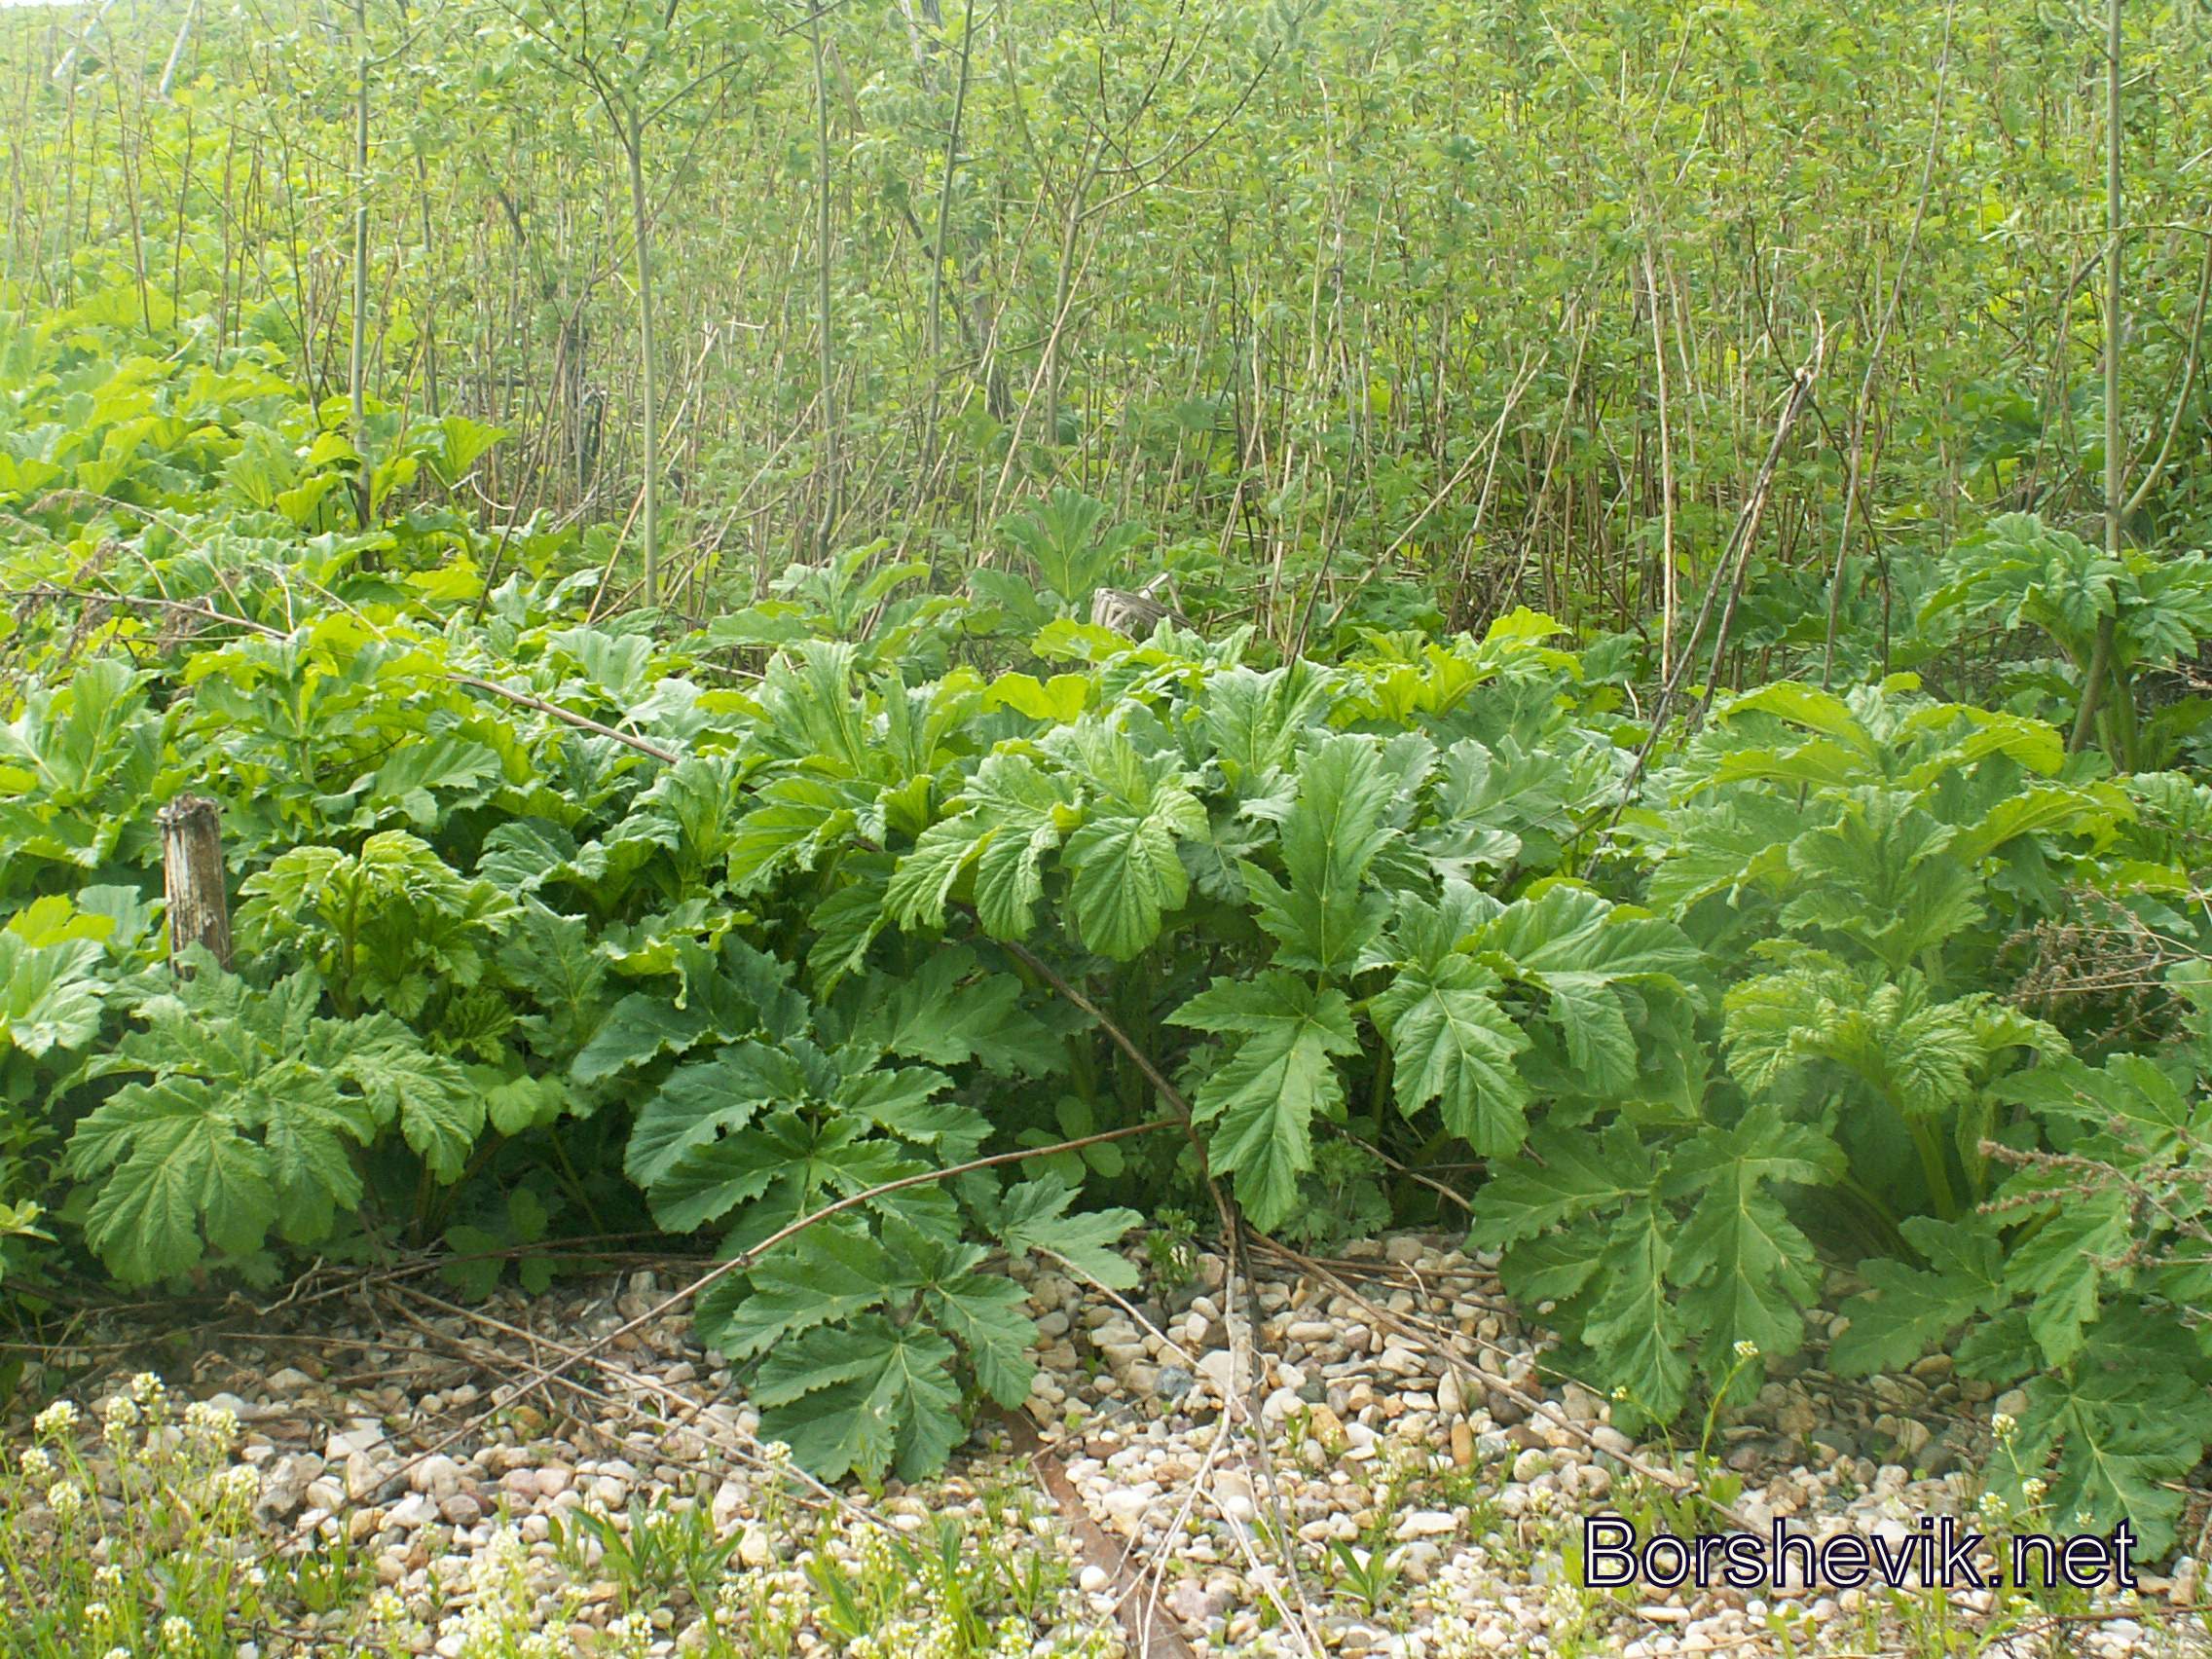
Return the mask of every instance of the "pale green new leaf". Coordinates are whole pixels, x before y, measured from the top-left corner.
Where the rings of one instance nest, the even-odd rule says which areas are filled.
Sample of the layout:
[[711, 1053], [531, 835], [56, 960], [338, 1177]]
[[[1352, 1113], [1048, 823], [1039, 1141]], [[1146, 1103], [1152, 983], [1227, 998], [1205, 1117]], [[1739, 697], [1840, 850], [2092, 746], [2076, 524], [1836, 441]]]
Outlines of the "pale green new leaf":
[[962, 871], [973, 863], [976, 909], [987, 935], [1004, 940], [1024, 938], [1034, 926], [1034, 907], [1043, 893], [1042, 860], [1079, 819], [1074, 793], [1067, 780], [1044, 770], [1026, 754], [1003, 750], [986, 756], [953, 804], [962, 810], [926, 830], [896, 870], [885, 898], [885, 912], [897, 926], [910, 930], [941, 923], [945, 902]]
[[1897, 973], [1933, 946], [1975, 924], [1981, 914], [1980, 884], [1970, 860], [1951, 848], [1955, 832], [1901, 793], [1873, 788], [1855, 791], [1843, 816], [1834, 824], [1805, 832], [1790, 844], [1788, 861], [1798, 891], [1781, 912], [1785, 927], [1823, 928], [1857, 940]]
[[1793, 797], [1777, 793], [1735, 792], [1723, 802], [1684, 804], [1668, 816], [1664, 856], [1650, 875], [1645, 894], [1650, 904], [1680, 914], [1709, 895], [1774, 889], [1788, 878], [1788, 845], [1804, 830], [1805, 815]]
[[1239, 664], [1210, 677], [1199, 703], [1200, 715], [1211, 749], [1233, 789], [1249, 795], [1262, 786], [1272, 774], [1289, 765], [1300, 742], [1325, 715], [1335, 677], [1330, 671], [1302, 658], [1264, 673]]

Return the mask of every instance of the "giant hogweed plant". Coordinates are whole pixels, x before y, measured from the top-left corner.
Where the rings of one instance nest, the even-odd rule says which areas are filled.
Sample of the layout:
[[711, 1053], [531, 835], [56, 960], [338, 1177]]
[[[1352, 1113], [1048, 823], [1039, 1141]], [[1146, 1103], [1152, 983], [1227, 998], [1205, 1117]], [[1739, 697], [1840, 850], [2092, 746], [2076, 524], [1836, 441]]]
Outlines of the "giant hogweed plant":
[[[2154, 1536], [2208, 1429], [2176, 1391], [2114, 1356], [2155, 1350], [2202, 1380], [2201, 1087], [2178, 1051], [2155, 1076], [2128, 1054], [2070, 1058], [2066, 1034], [2009, 1004], [2000, 946], [2087, 882], [2186, 886], [2188, 825], [2212, 817], [2186, 779], [2108, 781], [2037, 719], [1927, 700], [1906, 681], [1832, 696], [1786, 683], [1741, 697], [1693, 743], [1661, 752], [1612, 838], [1602, 837], [1640, 739], [1607, 668], [1556, 647], [1546, 621], [1517, 612], [1477, 641], [1366, 633], [1334, 664], [1272, 664], [1250, 637], [1127, 639], [1060, 615], [1024, 641], [866, 551], [785, 573], [767, 599], [673, 644], [645, 617], [579, 625], [597, 570], [561, 581], [564, 543], [522, 530], [490, 592], [488, 548], [435, 496], [484, 433], [426, 430], [370, 532], [332, 516], [360, 465], [265, 365], [238, 357], [174, 378], [101, 367], [102, 317], [64, 341], [9, 336], [29, 382], [1, 484], [33, 579], [147, 581], [146, 596], [245, 617], [243, 630], [152, 609], [25, 611], [10, 644], [26, 687], [0, 737], [0, 947], [13, 965], [1, 1073], [11, 1264], [41, 1226], [132, 1279], [280, 1267], [280, 1246], [345, 1252], [400, 1229], [475, 1251], [644, 1204], [659, 1224], [743, 1252], [807, 1213], [901, 1180], [725, 1276], [701, 1311], [706, 1335], [745, 1364], [771, 1421], [819, 1469], [921, 1472], [946, 1456], [975, 1390], [1012, 1404], [1027, 1390], [1027, 1327], [1000, 1263], [1020, 1252], [1118, 1284], [1127, 1200], [1201, 1173], [1191, 1143], [1169, 1133], [938, 1180], [976, 1155], [1143, 1124], [1161, 1114], [1149, 1082], [1052, 983], [1064, 979], [1181, 1083], [1206, 1164], [1261, 1226], [1307, 1233], [1418, 1212], [1369, 1146], [1411, 1163], [1484, 1161], [1474, 1237], [1579, 1346], [1578, 1365], [1656, 1419], [1800, 1346], [1823, 1260], [1863, 1262], [1838, 1368], [1896, 1366], [1979, 1318], [1960, 1363], [1995, 1379], [2036, 1372], [2016, 1456], [2103, 1522], [2125, 1506]], [[239, 975], [155, 976], [153, 807], [186, 787], [218, 795], [240, 890]], [[1126, 540], [1058, 505], [1009, 536], [1081, 593]], [[636, 741], [487, 697], [455, 676], [492, 680]], [[44, 412], [102, 425], [100, 448], [60, 449]]]
[[1671, 904], [1730, 974], [1719, 1036], [1728, 1088], [1752, 1118], [1821, 1153], [1791, 1171], [1797, 1215], [1836, 1252], [1860, 1255], [1862, 1282], [1828, 1360], [1845, 1375], [1903, 1366], [1971, 1326], [1956, 1353], [1963, 1372], [2001, 1383], [2028, 1381], [2032, 1407], [1993, 1471], [2015, 1505], [2024, 1480], [2050, 1477], [2058, 1510], [2080, 1525], [2109, 1526], [2123, 1515], [2162, 1549], [2181, 1507], [2177, 1487], [2212, 1440], [2202, 1384], [2212, 1372], [2204, 1321], [2202, 1036], [2168, 1055], [2115, 1054], [2097, 1069], [2075, 1057], [2065, 1035], [2006, 999], [2000, 946], [2030, 919], [2062, 911], [2067, 884], [2119, 875], [2153, 923], [2193, 934], [2166, 897], [2182, 873], [2142, 857], [2167, 832], [2138, 830], [2138, 801], [2173, 803], [2166, 780], [2122, 789], [2044, 722], [1924, 699], [1904, 677], [1836, 696], [1784, 684], [1740, 697], [1714, 731], [1691, 747], [1671, 781], [1675, 804], [1650, 815], [1651, 898]]
[[987, 1258], [1042, 1251], [1113, 1287], [1132, 1285], [1135, 1272], [1108, 1247], [1140, 1219], [1126, 1208], [1067, 1214], [1075, 1193], [1054, 1173], [1005, 1185], [983, 1169], [937, 1183], [931, 1171], [972, 1162], [994, 1127], [981, 1108], [997, 1082], [1049, 1073], [1062, 1062], [1051, 1033], [1024, 1006], [1021, 982], [960, 947], [917, 956], [909, 974], [848, 976], [834, 999], [818, 1005], [792, 988], [790, 965], [731, 938], [717, 951], [685, 951], [681, 1003], [632, 992], [577, 1059], [578, 1070], [634, 1078], [648, 1088], [629, 1139], [624, 1167], [648, 1195], [656, 1221], [675, 1233], [719, 1227], [725, 1254], [743, 1253], [841, 1199], [849, 1204], [709, 1289], [696, 1311], [702, 1339], [739, 1360], [757, 1360], [752, 1386], [767, 1431], [826, 1476], [895, 1469], [905, 1479], [935, 1471], [965, 1433], [962, 1384], [1009, 1409], [1025, 1402], [1036, 1371], [1022, 1290]]
[[[1475, 1242], [1504, 1251], [1505, 1282], [1522, 1296], [1551, 1301], [1598, 1378], [1647, 1417], [1672, 1419], [1688, 1397], [1692, 1352], [1711, 1381], [1753, 1387], [1764, 1364], [1804, 1345], [1803, 1309], [1822, 1292], [1814, 1232], [1908, 1251], [1901, 1220], [1926, 1211], [1951, 1218], [1985, 1190], [1977, 1143], [1992, 1122], [1991, 1081], [2033, 1052], [2065, 1049], [2060, 1036], [1961, 980], [1963, 966], [1994, 955], [1972, 933], [2014, 890], [2049, 887], [2048, 837], [2114, 822], [2124, 807], [2114, 789], [2057, 781], [2063, 744], [2047, 725], [1924, 701], [1901, 682], [1837, 697], [1790, 684], [1742, 696], [1658, 781], [1674, 803], [1628, 813], [1626, 837], [1653, 857], [1644, 900], [1677, 919], [1725, 987], [1699, 1034], [1685, 1031], [1680, 1051], [1714, 1058], [1682, 1122], [1641, 1122], [1559, 1100], [1530, 1144], [1530, 1161], [1494, 1173], [1479, 1197]], [[1734, 1368], [1736, 1343], [1751, 1343], [1764, 1363]]]
[[[1247, 666], [1240, 638], [1201, 646], [1167, 630], [1137, 647], [1080, 624], [1054, 624], [1040, 648], [1093, 664], [1089, 674], [954, 676], [922, 687], [858, 681], [841, 647], [805, 647], [771, 672], [753, 700], [766, 753], [731, 839], [732, 881], [813, 918], [800, 944], [818, 987], [843, 986], [882, 950], [1014, 951], [1014, 973], [1088, 984], [1124, 1033], [1183, 1072], [1205, 1164], [1262, 1228], [1289, 1226], [1330, 1172], [1319, 1148], [1342, 1130], [1464, 1146], [1499, 1161], [1523, 1153], [1532, 1107], [1570, 1097], [1587, 1119], [1606, 1104], [1665, 1122], [1696, 1120], [1693, 1021], [1711, 998], [1695, 944], [1676, 925], [1553, 872], [1628, 761], [1610, 738], [1605, 693], [1585, 700], [1575, 658], [1543, 644], [1550, 625], [1523, 613], [1497, 624], [1485, 642], [1441, 645], [1384, 639], [1342, 668]], [[1147, 1085], [1062, 1010], [1056, 1123], [1128, 1121], [1157, 1112]], [[673, 1168], [639, 1168], [658, 1207], [684, 1191]]]
[[2029, 513], [2005, 513], [1959, 541], [1936, 565], [1937, 583], [1920, 607], [1919, 627], [1929, 645], [1954, 636], [1970, 623], [1992, 623], [2009, 633], [2037, 636], [2059, 654], [2009, 664], [2002, 686], [2006, 693], [2025, 706], [2080, 709], [2093, 700], [2091, 719], [2104, 753], [2123, 771], [2162, 765], [2174, 758], [2201, 728], [2212, 704], [2194, 694], [2146, 708], [2139, 688], [2148, 676], [2172, 669], [2212, 630], [2212, 560], [2201, 551], [2126, 549], [2116, 556]]

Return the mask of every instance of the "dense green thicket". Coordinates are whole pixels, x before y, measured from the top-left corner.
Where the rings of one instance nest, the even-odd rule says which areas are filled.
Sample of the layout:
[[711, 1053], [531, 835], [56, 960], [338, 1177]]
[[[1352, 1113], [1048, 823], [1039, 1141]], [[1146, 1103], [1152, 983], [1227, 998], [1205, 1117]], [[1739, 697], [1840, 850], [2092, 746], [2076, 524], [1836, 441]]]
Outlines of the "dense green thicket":
[[[1763, 456], [1790, 374], [1821, 350], [1820, 383], [1783, 452], [1739, 634], [1756, 679], [1811, 639], [1841, 549], [1851, 660], [1896, 667], [1899, 567], [1997, 507], [2094, 511], [2101, 465], [2102, 38], [2087, 19], [2010, 0], [1935, 6], [1371, 4], [839, 6], [820, 19], [820, 56], [798, 7], [592, 7], [556, 0], [449, 0], [414, 11], [314, 5], [207, 9], [175, 53], [177, 18], [118, 5], [55, 77], [88, 13], [35, 10], [0, 21], [8, 271], [20, 304], [59, 308], [122, 282], [144, 317], [198, 319], [218, 346], [270, 345], [315, 400], [350, 393], [512, 429], [474, 481], [488, 511], [630, 526], [612, 592], [638, 588], [645, 364], [656, 367], [656, 534], [694, 610], [805, 557], [881, 536], [944, 570], [1001, 551], [996, 525], [1052, 483], [1081, 486], [1154, 533], [1146, 553], [1196, 606], [1248, 607], [1266, 638], [1337, 649], [1348, 592], [1459, 628], [1521, 605], [1676, 645]], [[2126, 437], [2141, 538], [2200, 540], [2207, 417], [2196, 334], [2208, 247], [2199, 226], [2210, 41], [2198, 8], [2128, 7]], [[641, 276], [651, 300], [653, 352], [641, 350]]]
[[[1336, 9], [974, 17], [702, 18], [621, 42], [527, 8], [459, 6], [416, 18], [210, 19], [176, 55], [120, 13], [73, 49], [51, 15], [0, 30], [19, 120], [0, 351], [0, 520], [10, 720], [0, 731], [0, 1181], [7, 1290], [26, 1313], [104, 1273], [166, 1286], [443, 1240], [464, 1290], [496, 1282], [504, 1245], [648, 1226], [748, 1258], [698, 1308], [780, 1432], [822, 1472], [936, 1466], [977, 1397], [1024, 1398], [1031, 1335], [1005, 1262], [1027, 1251], [1114, 1282], [1138, 1210], [1210, 1213], [1209, 1182], [1256, 1227], [1320, 1242], [1389, 1224], [1463, 1224], [1628, 1419], [1671, 1421], [1698, 1392], [1754, 1390], [1826, 1303], [1831, 1367], [1871, 1373], [1951, 1342], [1964, 1371], [2029, 1391], [2004, 1491], [2166, 1545], [2212, 1429], [2209, 840], [2194, 654], [2212, 628], [2212, 569], [2197, 552], [2202, 237], [2153, 227], [2203, 145], [2194, 24], [2147, 18], [2128, 153], [2142, 175], [2130, 550], [2100, 553], [2067, 528], [2096, 446], [2079, 194], [2092, 139], [2072, 26], [2003, 6], [1845, 19], [1772, 5], [1677, 17]], [[154, 811], [186, 792], [220, 801], [237, 905], [237, 959], [167, 966]], [[1139, 638], [1092, 620], [1093, 597], [1172, 571], [1180, 610]], [[659, 394], [670, 464], [631, 525], [631, 431]], [[1917, 263], [1886, 359], [1865, 370], [1907, 242]], [[1820, 595], [1848, 550], [1833, 662]], [[1852, 430], [1869, 457], [1846, 526]], [[1925, 204], [1897, 184], [1932, 154]]]

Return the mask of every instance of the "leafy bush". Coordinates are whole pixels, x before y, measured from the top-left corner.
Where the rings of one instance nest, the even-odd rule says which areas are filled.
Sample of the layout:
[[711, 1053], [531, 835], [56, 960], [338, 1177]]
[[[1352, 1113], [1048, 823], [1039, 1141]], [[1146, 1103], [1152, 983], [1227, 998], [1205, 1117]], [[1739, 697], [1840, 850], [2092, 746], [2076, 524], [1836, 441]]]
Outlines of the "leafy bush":
[[[1830, 693], [1784, 681], [1724, 700], [1703, 727], [1648, 743], [1627, 637], [1567, 650], [1556, 622], [1521, 609], [1450, 640], [1343, 622], [1334, 660], [1283, 659], [1250, 630], [1126, 639], [1079, 615], [1137, 541], [1090, 497], [1057, 496], [1006, 532], [1053, 590], [1050, 610], [985, 579], [959, 595], [874, 546], [787, 570], [760, 600], [689, 629], [665, 615], [587, 620], [606, 547], [524, 526], [499, 558], [444, 497], [492, 433], [452, 423], [358, 451], [254, 355], [193, 348], [99, 381], [118, 409], [193, 408], [91, 496], [10, 495], [36, 581], [8, 645], [22, 690], [0, 736], [1, 1220], [10, 1288], [27, 1296], [80, 1251], [129, 1282], [282, 1271], [293, 1248], [345, 1257], [443, 1237], [463, 1290], [489, 1290], [501, 1243], [649, 1223], [734, 1260], [698, 1306], [702, 1335], [744, 1367], [767, 1425], [820, 1473], [927, 1473], [957, 1445], [974, 1396], [1018, 1406], [1034, 1375], [1014, 1259], [1127, 1285], [1124, 1235], [1220, 1182], [1253, 1224], [1312, 1239], [1436, 1216], [1434, 1192], [1401, 1171], [1480, 1163], [1472, 1235], [1632, 1419], [1673, 1419], [1700, 1390], [1726, 1405], [1805, 1344], [1811, 1307], [1852, 1294], [1829, 1362], [1849, 1372], [1902, 1366], [1971, 1323], [1958, 1364], [2031, 1392], [2014, 1450], [2101, 1527], [2124, 1510], [2158, 1542], [2212, 1425], [2183, 1393], [2205, 1382], [2203, 921], [2193, 899], [2212, 872], [2212, 791], [2184, 774], [2111, 775], [2121, 749], [2068, 753], [2065, 688], [2022, 680], [2000, 710], [1930, 696], [1907, 675]], [[1956, 555], [1957, 591], [1933, 607], [2071, 629], [2114, 608], [2121, 679], [2194, 642], [2192, 566], [2079, 571], [2055, 535], [2006, 520]], [[162, 965], [156, 806], [187, 789], [220, 800], [238, 908], [238, 962]], [[2096, 905], [2152, 940], [2125, 1028], [2022, 977], [2020, 945], [2066, 933]], [[130, 339], [104, 312], [69, 340], [16, 338], [20, 406], [61, 420], [60, 378], [110, 376], [95, 349]], [[333, 505], [367, 466], [385, 514], [364, 531]]]

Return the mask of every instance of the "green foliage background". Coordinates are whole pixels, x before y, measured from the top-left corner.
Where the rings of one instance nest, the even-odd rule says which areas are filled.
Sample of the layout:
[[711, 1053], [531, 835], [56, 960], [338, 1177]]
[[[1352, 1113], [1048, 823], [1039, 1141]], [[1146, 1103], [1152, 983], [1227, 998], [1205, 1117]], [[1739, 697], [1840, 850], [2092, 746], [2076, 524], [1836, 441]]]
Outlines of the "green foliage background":
[[[1196, 1212], [1211, 1177], [1254, 1226], [1305, 1239], [1463, 1221], [1628, 1421], [1669, 1421], [1711, 1389], [1753, 1391], [1829, 1306], [1829, 1365], [1866, 1374], [1948, 1347], [1966, 1374], [2029, 1392], [2009, 1482], [2048, 1474], [2057, 1510], [2167, 1546], [2212, 1430], [2207, 853], [2198, 649], [2212, 623], [2203, 538], [2204, 42], [2194, 9], [2133, 20], [2124, 389], [2136, 502], [2119, 557], [2081, 537], [2103, 461], [2092, 287], [2096, 42], [2036, 8], [1277, 6], [567, 13], [540, 0], [172, 20], [36, 9], [0, 19], [10, 194], [0, 302], [0, 553], [8, 700], [0, 735], [0, 1226], [12, 1310], [27, 1321], [96, 1277], [175, 1288], [442, 1242], [461, 1290], [489, 1290], [510, 1246], [652, 1228], [735, 1256], [831, 1202], [850, 1203], [719, 1281], [697, 1311], [781, 1434], [823, 1474], [940, 1466], [981, 1398], [1018, 1405], [1033, 1375], [1012, 1256], [1128, 1283], [1118, 1241], [1165, 1201]], [[167, 966], [155, 810], [187, 792], [219, 800], [237, 911], [236, 970]], [[1793, 370], [1819, 361], [1809, 413], [1786, 429], [1739, 601], [1669, 706], [1697, 594], [1720, 586]], [[1092, 596], [1167, 575], [1159, 626], [1092, 621]], [[641, 492], [648, 326], [663, 473]], [[2109, 675], [2091, 743], [2068, 744], [2088, 673]], [[1408, 1171], [1456, 1168], [1463, 1213]]]

